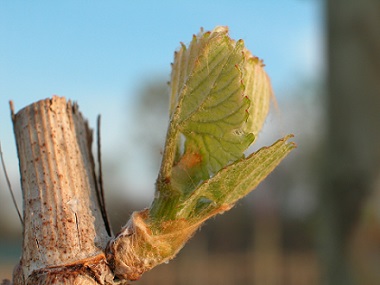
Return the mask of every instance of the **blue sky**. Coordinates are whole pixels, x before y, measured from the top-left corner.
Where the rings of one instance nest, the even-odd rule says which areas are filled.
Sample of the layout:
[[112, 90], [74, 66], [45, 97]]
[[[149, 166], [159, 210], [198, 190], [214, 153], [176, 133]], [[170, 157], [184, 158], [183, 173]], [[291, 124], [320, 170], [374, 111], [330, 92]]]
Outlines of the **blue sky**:
[[263, 59], [273, 84], [277, 97], [281, 99], [281, 91], [295, 85], [301, 80], [316, 77], [323, 69], [323, 27], [322, 0], [269, 0], [257, 1], [251, 0], [219, 1], [95, 1], [73, 0], [57, 1], [10, 1], [1, 0], [0, 5], [0, 136], [10, 173], [17, 173], [17, 162], [8, 104], [8, 100], [13, 100], [17, 110], [33, 102], [56, 94], [77, 101], [82, 111], [93, 126], [97, 114], [101, 113], [103, 120], [103, 154], [113, 156], [119, 149], [132, 146], [123, 140], [128, 137], [128, 128], [140, 127], [137, 122], [128, 122], [128, 112], [133, 109], [136, 92], [147, 78], [159, 75], [168, 80], [174, 50], [178, 48], [180, 41], [188, 43], [201, 26], [208, 30], [218, 25], [229, 25], [231, 36], [236, 39], [242, 38], [252, 53]]

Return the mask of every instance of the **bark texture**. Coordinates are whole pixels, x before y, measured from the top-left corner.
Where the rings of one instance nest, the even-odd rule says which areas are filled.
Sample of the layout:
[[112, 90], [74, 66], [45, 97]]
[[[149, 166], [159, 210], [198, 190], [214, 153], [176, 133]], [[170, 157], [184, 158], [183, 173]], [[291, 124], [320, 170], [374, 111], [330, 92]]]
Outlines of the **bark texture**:
[[23, 247], [21, 260], [14, 273], [14, 284], [114, 284], [113, 275], [106, 262], [104, 250], [109, 239], [102, 213], [98, 186], [94, 169], [94, 162], [91, 153], [92, 132], [78, 110], [77, 105], [55, 96], [51, 99], [43, 100], [28, 106], [12, 116], [20, 164], [23, 196], [23, 214], [24, 218]]

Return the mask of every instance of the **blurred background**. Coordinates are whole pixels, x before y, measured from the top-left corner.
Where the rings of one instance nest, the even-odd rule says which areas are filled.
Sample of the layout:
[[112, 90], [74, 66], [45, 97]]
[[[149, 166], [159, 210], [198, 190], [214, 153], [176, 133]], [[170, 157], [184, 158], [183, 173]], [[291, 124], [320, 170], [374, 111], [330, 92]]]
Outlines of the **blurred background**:
[[[231, 38], [244, 40], [247, 47], [265, 62], [276, 96], [271, 113], [254, 148], [269, 144], [288, 133], [293, 133], [298, 147], [259, 187], [227, 213], [211, 220], [196, 234], [175, 259], [148, 272], [136, 284], [269, 284], [380, 284], [380, 147], [380, 4], [379, 0], [351, 1], [336, 0], [192, 1], [40, 1], [0, 1], [0, 138], [8, 172], [19, 206], [22, 206], [17, 159], [8, 102], [13, 99], [16, 111], [33, 102], [56, 94], [77, 101], [84, 116], [95, 126], [96, 116], [102, 114], [102, 152], [107, 205], [114, 231], [118, 231], [133, 211], [149, 206], [154, 194], [154, 186], [163, 148], [168, 114], [168, 82], [173, 54], [181, 42], [188, 43], [201, 26], [207, 31], [218, 25], [229, 25]], [[2, 173], [0, 179], [0, 279], [11, 277], [13, 267], [21, 255], [21, 227]]]

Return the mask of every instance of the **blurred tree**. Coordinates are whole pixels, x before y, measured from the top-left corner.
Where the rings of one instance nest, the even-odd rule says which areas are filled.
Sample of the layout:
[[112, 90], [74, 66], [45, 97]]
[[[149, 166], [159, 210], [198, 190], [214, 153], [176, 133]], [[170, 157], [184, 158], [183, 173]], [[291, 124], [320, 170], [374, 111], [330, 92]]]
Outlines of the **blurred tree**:
[[321, 216], [323, 225], [321, 234], [324, 253], [323, 258], [323, 263], [326, 267], [326, 284], [354, 284], [348, 259], [349, 239], [353, 232], [354, 226], [358, 221], [363, 200], [369, 193], [376, 176], [379, 172], [380, 158], [379, 144], [380, 140], [379, 122], [380, 116], [380, 2], [376, 0], [357, 1], [327, 0], [328, 54], [328, 129], [326, 145], [326, 159], [323, 170], [324, 178], [321, 196], [322, 200]]
[[155, 175], [158, 171], [159, 164], [161, 160], [161, 151], [163, 150], [167, 126], [168, 124], [169, 96], [169, 87], [165, 79], [161, 76], [157, 76], [145, 81], [143, 86], [137, 91], [136, 99], [137, 99], [134, 117], [138, 121], [141, 128], [136, 128], [136, 133], [134, 137], [136, 141], [136, 145], [140, 147], [145, 151], [149, 151], [148, 156], [152, 166], [153, 166]]

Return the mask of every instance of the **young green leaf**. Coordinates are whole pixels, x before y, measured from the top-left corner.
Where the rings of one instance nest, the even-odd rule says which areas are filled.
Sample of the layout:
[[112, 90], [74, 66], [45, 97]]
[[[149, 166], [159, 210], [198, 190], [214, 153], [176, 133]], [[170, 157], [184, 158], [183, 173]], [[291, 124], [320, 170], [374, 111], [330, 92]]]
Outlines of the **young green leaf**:
[[182, 209], [177, 213], [177, 218], [194, 219], [198, 221], [205, 219], [212, 215], [231, 207], [238, 200], [245, 196], [259, 184], [282, 160], [295, 147], [295, 143], [289, 143], [287, 140], [293, 136], [291, 135], [279, 140], [270, 147], [264, 147], [260, 149], [246, 158], [238, 161], [224, 168], [213, 177], [202, 184], [186, 199]]
[[[172, 71], [171, 114], [171, 122], [168, 134], [168, 140], [174, 140], [174, 145], [166, 145], [170, 148], [177, 148], [171, 152], [179, 154], [176, 158], [172, 156], [162, 162], [167, 165], [168, 173], [164, 173], [165, 178], [174, 174], [175, 180], [177, 170], [171, 171], [172, 166], [191, 172], [191, 168], [198, 168], [196, 177], [192, 177], [192, 180], [207, 179], [211, 174], [215, 173], [228, 163], [242, 157], [243, 151], [254, 141], [254, 135], [244, 132], [243, 127], [248, 117], [249, 100], [244, 95], [244, 87], [242, 83], [242, 71], [245, 59], [242, 55], [244, 48], [243, 41], [236, 42], [230, 39], [226, 28], [220, 27], [213, 31], [194, 36], [188, 49], [183, 44], [181, 49], [176, 53]], [[185, 138], [184, 149], [181, 154], [180, 132]]]
[[244, 67], [243, 80], [245, 88], [245, 95], [251, 100], [250, 106], [248, 112], [249, 114], [247, 122], [245, 126], [245, 132], [252, 132], [256, 136], [261, 129], [264, 123], [268, 113], [270, 104], [270, 100], [273, 96], [273, 93], [269, 78], [264, 69], [264, 64], [260, 59], [256, 57], [252, 57], [248, 50], [245, 54], [247, 59]]

